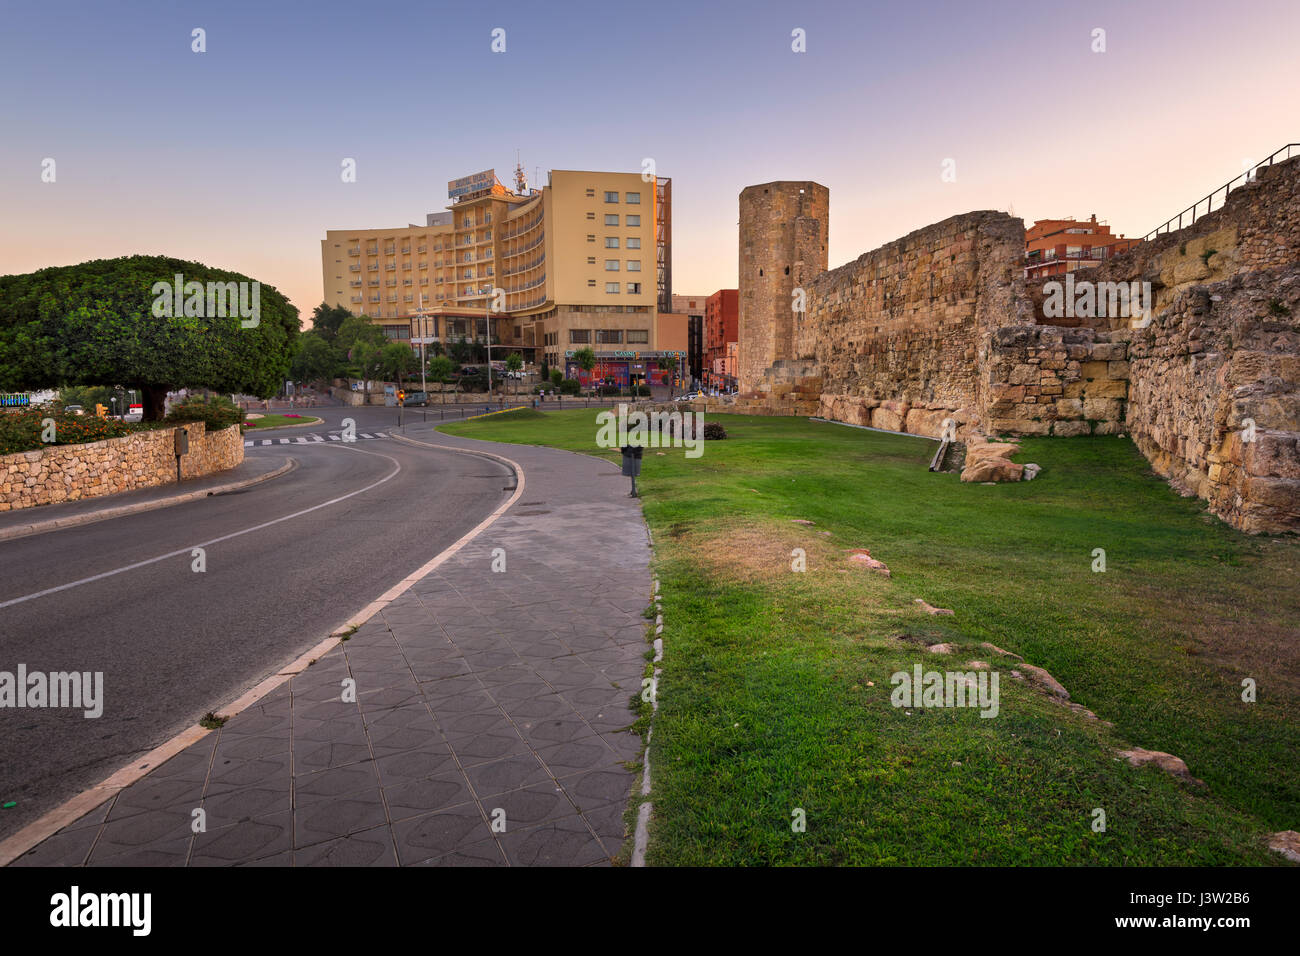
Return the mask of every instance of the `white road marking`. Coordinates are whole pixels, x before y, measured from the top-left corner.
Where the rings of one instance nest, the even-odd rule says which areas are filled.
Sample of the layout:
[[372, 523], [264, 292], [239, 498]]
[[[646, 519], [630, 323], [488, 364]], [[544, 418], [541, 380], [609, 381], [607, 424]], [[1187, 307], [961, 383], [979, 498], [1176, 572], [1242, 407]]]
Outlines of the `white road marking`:
[[394, 464], [394, 468], [389, 474], [377, 481], [360, 489], [305, 509], [247, 528], [161, 555], [78, 580], [5, 601], [0, 603], [1, 609], [41, 597], [67, 590], [182, 555], [189, 555], [194, 548], [204, 548], [302, 516], [341, 502], [371, 490], [389, 481], [401, 471], [401, 463], [387, 455], [350, 449], [359, 453], [385, 458]]

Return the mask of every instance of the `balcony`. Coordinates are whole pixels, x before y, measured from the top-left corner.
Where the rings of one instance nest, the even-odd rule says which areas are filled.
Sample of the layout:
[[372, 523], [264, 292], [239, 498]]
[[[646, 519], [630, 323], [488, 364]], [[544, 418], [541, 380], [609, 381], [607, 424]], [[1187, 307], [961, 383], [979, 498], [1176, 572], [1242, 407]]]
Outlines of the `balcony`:
[[358, 264], [354, 264], [349, 266], [349, 271], [353, 272], [357, 272], [361, 271], [361, 266]]
[[361, 252], [361, 248], [358, 246], [354, 247], [349, 247], [347, 254], [350, 256], [359, 256]]

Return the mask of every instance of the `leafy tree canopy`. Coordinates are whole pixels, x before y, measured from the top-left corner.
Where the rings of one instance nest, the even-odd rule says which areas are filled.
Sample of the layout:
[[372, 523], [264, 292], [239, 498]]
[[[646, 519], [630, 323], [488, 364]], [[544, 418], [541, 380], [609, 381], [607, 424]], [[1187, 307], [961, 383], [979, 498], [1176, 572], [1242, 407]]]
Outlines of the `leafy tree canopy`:
[[330, 306], [323, 302], [313, 310], [312, 319], [312, 330], [322, 337], [328, 343], [333, 343], [342, 324], [352, 315], [347, 308], [342, 306]]
[[[166, 392], [185, 387], [270, 397], [287, 377], [299, 328], [298, 311], [272, 286], [260, 285], [255, 298], [252, 278], [194, 262], [159, 256], [132, 256], [50, 268], [27, 274], [0, 276], [0, 391], [112, 382], [143, 391], [146, 419], [160, 419]], [[161, 283], [173, 290], [176, 275], [185, 283], [202, 283], [205, 294], [197, 297], [183, 284], [179, 302], [170, 292], [160, 315]], [[241, 314], [238, 283], [246, 283], [244, 303], [257, 303], [256, 324]], [[205, 293], [219, 285], [217, 300]], [[224, 316], [216, 314], [224, 299]]]

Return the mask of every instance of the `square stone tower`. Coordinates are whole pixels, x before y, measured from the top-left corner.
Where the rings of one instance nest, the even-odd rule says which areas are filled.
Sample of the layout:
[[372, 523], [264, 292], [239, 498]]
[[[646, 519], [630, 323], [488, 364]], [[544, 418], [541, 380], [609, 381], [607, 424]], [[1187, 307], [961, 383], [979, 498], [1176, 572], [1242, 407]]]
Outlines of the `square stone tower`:
[[806, 288], [813, 278], [827, 270], [829, 188], [811, 181], [780, 181], [746, 187], [739, 196], [739, 270], [738, 377], [741, 391], [752, 391], [767, 369], [777, 361], [798, 358], [794, 353], [796, 323], [799, 317], [794, 311], [793, 289]]

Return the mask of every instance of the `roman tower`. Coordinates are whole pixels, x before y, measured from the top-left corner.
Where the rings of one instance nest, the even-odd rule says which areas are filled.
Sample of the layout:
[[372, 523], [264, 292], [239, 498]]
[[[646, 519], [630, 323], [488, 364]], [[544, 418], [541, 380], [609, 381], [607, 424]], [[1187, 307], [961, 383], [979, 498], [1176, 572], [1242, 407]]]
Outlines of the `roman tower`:
[[794, 354], [797, 323], [804, 316], [795, 312], [794, 289], [806, 289], [813, 278], [827, 270], [829, 188], [810, 181], [781, 181], [747, 187], [739, 196], [739, 268], [738, 377], [741, 391], [752, 391], [773, 363], [799, 357]]

